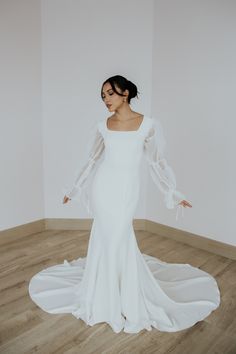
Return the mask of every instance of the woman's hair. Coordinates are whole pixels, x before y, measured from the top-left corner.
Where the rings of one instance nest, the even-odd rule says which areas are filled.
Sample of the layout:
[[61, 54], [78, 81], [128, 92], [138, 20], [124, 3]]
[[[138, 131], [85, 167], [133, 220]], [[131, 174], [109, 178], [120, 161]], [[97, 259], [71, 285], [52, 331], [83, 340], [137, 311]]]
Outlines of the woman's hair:
[[[117, 94], [121, 96], [125, 96], [123, 93], [126, 89], [129, 91], [128, 99], [128, 103], [130, 103], [130, 100], [135, 97], [138, 96], [139, 91], [137, 90], [137, 86], [132, 82], [128, 80], [124, 77], [120, 75], [116, 75], [109, 78], [105, 81], [103, 82], [102, 87], [103, 89], [104, 84], [108, 82], [109, 82], [112, 87], [112, 88]], [[119, 89], [120, 89], [122, 93], [119, 93], [116, 89], [115, 84], [116, 84]], [[102, 93], [102, 88], [101, 91], [101, 98], [103, 94]]]

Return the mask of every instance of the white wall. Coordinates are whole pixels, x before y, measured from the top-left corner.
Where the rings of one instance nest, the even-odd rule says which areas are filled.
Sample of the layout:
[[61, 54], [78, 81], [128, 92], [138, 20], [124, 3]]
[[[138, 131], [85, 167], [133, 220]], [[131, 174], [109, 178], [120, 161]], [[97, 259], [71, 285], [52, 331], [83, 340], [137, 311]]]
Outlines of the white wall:
[[1, 45], [0, 62], [0, 97], [1, 102], [0, 107], [0, 174], [1, 178], [0, 189], [0, 229], [2, 230], [44, 218], [43, 190], [42, 132], [41, 99], [41, 27], [40, 4], [39, 0], [9, 0], [0, 0], [0, 41]]
[[236, 173], [235, 162], [236, 141], [235, 137], [236, 125], [235, 120], [236, 64], [236, 43], [235, 39], [236, 31], [236, 1], [209, 0], [193, 1], [186, 0], [172, 1], [155, 1], [155, 16], [154, 25], [152, 112], [162, 121], [167, 140], [167, 158], [176, 175], [178, 189], [186, 195], [194, 207], [184, 209], [184, 218], [180, 218], [177, 223], [174, 217], [175, 213], [164, 208], [159, 200], [159, 194], [155, 193], [152, 183], [148, 190], [147, 218], [220, 241], [231, 244], [236, 245], [235, 188]]
[[[78, 1], [74, 0], [1, 1], [1, 32], [3, 53], [1, 57], [1, 97], [5, 100], [1, 105], [1, 182], [0, 217], [1, 230], [43, 218], [83, 218], [88, 216], [83, 206], [75, 203], [62, 204], [62, 187], [73, 182], [74, 172], [82, 167], [86, 154], [86, 144], [90, 129], [96, 121], [110, 115], [100, 97], [101, 84], [108, 77], [117, 74], [126, 76], [137, 84], [141, 98], [133, 102], [132, 109], [159, 118], [162, 122], [167, 142], [166, 158], [176, 174], [178, 189], [185, 194], [194, 207], [184, 209], [184, 217], [175, 222], [175, 212], [165, 208], [162, 195], [145, 171], [141, 178], [144, 182], [135, 218], [145, 218], [231, 244], [236, 244], [233, 232], [236, 228], [234, 215], [235, 177], [234, 151], [235, 111], [233, 104], [233, 95], [235, 91], [235, 2], [211, 0], [203, 1], [118, 1]], [[145, 177], [147, 181], [148, 194], [145, 199], [146, 191]], [[42, 102], [41, 97], [41, 79], [42, 83]]]
[[[102, 82], [107, 78], [116, 74], [124, 75], [136, 83], [141, 94], [139, 99], [133, 99], [132, 109], [150, 114], [152, 69], [151, 65], [152, 39], [152, 1], [145, 2], [141, 0], [117, 1], [104, 0], [97, 2], [93, 1], [57, 0], [42, 0], [42, 30], [43, 44], [42, 51], [43, 73], [42, 79], [43, 91], [44, 150], [45, 210], [45, 216], [49, 218], [87, 218], [88, 214], [83, 204], [74, 202], [62, 204], [63, 197], [61, 190], [64, 185], [72, 185], [75, 171], [82, 168], [86, 154], [86, 144], [90, 130], [95, 122], [111, 115], [101, 99], [100, 94]], [[145, 188], [143, 187], [136, 217], [145, 217]]]

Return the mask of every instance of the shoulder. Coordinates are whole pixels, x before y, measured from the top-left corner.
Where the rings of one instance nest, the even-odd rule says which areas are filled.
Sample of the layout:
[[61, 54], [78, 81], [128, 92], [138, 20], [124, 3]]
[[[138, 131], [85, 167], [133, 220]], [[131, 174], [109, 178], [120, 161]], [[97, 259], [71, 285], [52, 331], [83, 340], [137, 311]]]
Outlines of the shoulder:
[[146, 120], [150, 126], [153, 125], [155, 125], [156, 122], [158, 122], [158, 119], [155, 117], [149, 115], [148, 117], [147, 115], [145, 116]]
[[94, 139], [99, 136], [102, 135], [103, 129], [103, 122], [105, 122], [101, 119], [96, 119], [98, 120], [92, 121], [89, 123], [88, 134], [88, 138], [93, 139]]
[[147, 128], [152, 130], [154, 131], [163, 130], [162, 128], [162, 124], [160, 120], [155, 117], [151, 116], [146, 116], [147, 126]]
[[104, 134], [105, 131], [106, 121], [107, 118], [103, 119], [99, 119], [96, 123], [97, 130], [101, 133]]
[[152, 131], [156, 129], [157, 124], [157, 120], [151, 116], [149, 116], [145, 115], [145, 128], [144, 130], [146, 134], [150, 133], [150, 131]]
[[153, 121], [153, 118], [149, 116], [145, 115], [146, 124], [149, 126], [151, 126]]

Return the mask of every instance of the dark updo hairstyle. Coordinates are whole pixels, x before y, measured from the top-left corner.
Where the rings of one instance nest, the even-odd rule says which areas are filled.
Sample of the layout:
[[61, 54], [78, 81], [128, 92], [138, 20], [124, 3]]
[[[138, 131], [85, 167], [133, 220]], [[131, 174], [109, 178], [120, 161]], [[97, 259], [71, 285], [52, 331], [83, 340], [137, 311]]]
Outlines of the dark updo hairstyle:
[[[119, 89], [123, 92], [127, 89], [129, 92], [128, 99], [128, 103], [130, 103], [130, 100], [135, 97], [139, 98], [138, 96], [139, 90], [138, 92], [137, 87], [135, 84], [128, 80], [124, 77], [120, 75], [116, 75], [109, 78], [105, 81], [103, 82], [102, 87], [103, 89], [104, 84], [108, 83], [109, 82], [112, 88], [118, 95], [126, 97], [125, 96], [125, 95], [117, 91], [115, 85], [116, 84]], [[102, 94], [102, 88], [101, 91], [101, 96], [103, 99]]]

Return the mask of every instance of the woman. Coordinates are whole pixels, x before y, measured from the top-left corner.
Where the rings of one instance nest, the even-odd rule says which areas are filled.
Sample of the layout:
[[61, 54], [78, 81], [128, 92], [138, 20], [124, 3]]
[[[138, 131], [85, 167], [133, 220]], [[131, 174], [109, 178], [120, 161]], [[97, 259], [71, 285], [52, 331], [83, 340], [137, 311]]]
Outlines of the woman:
[[[153, 326], [161, 331], [172, 332], [182, 330], [191, 326], [203, 319], [219, 306], [220, 295], [216, 280], [209, 274], [188, 264], [166, 263], [155, 257], [141, 253], [138, 247], [132, 223], [139, 197], [141, 160], [143, 153], [148, 162], [152, 178], [164, 195], [165, 206], [169, 209], [180, 207], [192, 207], [183, 194], [176, 190], [176, 180], [172, 170], [163, 157], [165, 141], [160, 122], [131, 110], [129, 101], [137, 95], [137, 87], [124, 77], [117, 75], [106, 80], [102, 86], [101, 96], [110, 112], [114, 112], [108, 119], [99, 121], [96, 125], [96, 132], [87, 162], [76, 178], [73, 187], [64, 195], [63, 204], [72, 199], [79, 200], [87, 189], [91, 195], [86, 194], [86, 205], [94, 217], [86, 257], [50, 267], [38, 273], [30, 281], [29, 292], [31, 297], [41, 308], [50, 313], [72, 313], [76, 318], [84, 320], [89, 326], [101, 322], [107, 322], [116, 333], [123, 330], [128, 333], [137, 333], [143, 329], [151, 330]], [[93, 173], [92, 184], [87, 183]]]

